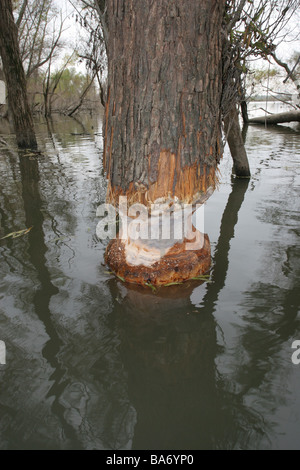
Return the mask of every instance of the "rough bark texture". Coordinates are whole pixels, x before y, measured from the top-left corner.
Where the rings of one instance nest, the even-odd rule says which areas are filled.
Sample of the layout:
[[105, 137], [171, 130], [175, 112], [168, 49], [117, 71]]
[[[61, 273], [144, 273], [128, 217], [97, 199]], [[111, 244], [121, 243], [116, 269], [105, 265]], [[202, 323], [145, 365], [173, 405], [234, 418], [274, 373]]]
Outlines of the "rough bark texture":
[[247, 124], [249, 122], [248, 109], [247, 103], [244, 99], [242, 102], [241, 100], [241, 108], [242, 116], [244, 124]]
[[26, 82], [23, 66], [21, 61], [19, 49], [17, 28], [13, 17], [11, 0], [1, 0], [0, 5], [0, 55], [1, 55], [7, 88], [9, 106], [12, 114], [17, 143], [20, 148], [37, 148], [37, 144], [33, 124], [32, 116], [27, 97]]
[[177, 197], [184, 202], [191, 202], [199, 192], [205, 191], [216, 182], [215, 169], [222, 155], [221, 122], [220, 108], [222, 89], [221, 43], [221, 29], [225, 0], [190, 0], [186, 2], [179, 0], [110, 0], [107, 5], [107, 12], [109, 36], [108, 45], [108, 92], [104, 128], [104, 166], [109, 180], [108, 201], [114, 203], [119, 195], [127, 195], [130, 202], [150, 203], [159, 198]]
[[250, 171], [248, 159], [240, 126], [238, 112], [236, 106], [233, 106], [231, 110], [228, 114], [224, 121], [225, 132], [228, 143], [234, 164], [234, 171], [237, 177], [250, 177], [251, 174]]
[[249, 123], [266, 124], [276, 124], [292, 122], [300, 122], [300, 111], [292, 111], [288, 112], [276, 114], [265, 116], [253, 118], [249, 120]]

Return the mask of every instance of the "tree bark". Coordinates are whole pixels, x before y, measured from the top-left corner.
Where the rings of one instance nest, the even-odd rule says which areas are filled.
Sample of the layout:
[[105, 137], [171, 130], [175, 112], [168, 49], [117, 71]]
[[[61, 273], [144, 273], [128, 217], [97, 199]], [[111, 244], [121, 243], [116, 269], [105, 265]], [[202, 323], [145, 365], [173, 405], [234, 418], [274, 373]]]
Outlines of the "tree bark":
[[7, 88], [8, 98], [8, 102], [12, 115], [17, 142], [19, 148], [37, 148], [37, 144], [33, 124], [31, 112], [27, 97], [26, 82], [23, 66], [21, 61], [18, 40], [18, 34], [16, 25], [14, 21], [12, 9], [12, 4], [11, 0], [1, 0], [0, 5], [0, 53], [2, 58], [3, 66]]
[[249, 123], [262, 124], [271, 124], [271, 125], [283, 123], [294, 122], [300, 122], [300, 111], [291, 111], [289, 112], [281, 113], [265, 116], [253, 118], [249, 120]]
[[[160, 203], [160, 210], [167, 212], [175, 201], [174, 212], [181, 202], [190, 204], [206, 199], [217, 183], [216, 168], [222, 154], [221, 113], [222, 83], [222, 23], [226, 0], [192, 0], [185, 2], [178, 0], [125, 0], [112, 0], [107, 3], [108, 41], [107, 45], [108, 61], [108, 90], [105, 110], [104, 133], [104, 166], [109, 180], [107, 202], [117, 205], [119, 196], [127, 196], [128, 206], [137, 202], [150, 206], [155, 202]], [[154, 245], [151, 240], [135, 241], [122, 233], [107, 246], [105, 261], [118, 276], [126, 281], [155, 286], [180, 282], [203, 275], [210, 268], [210, 240], [196, 229], [192, 248], [187, 241], [192, 232], [187, 232], [179, 242], [170, 238], [166, 247], [160, 238]], [[151, 220], [155, 219], [154, 211], [151, 215]]]
[[178, 0], [157, 0], [153, 3], [146, 0], [110, 0], [107, 5], [108, 28], [109, 34], [107, 47], [108, 57], [108, 89], [104, 128], [104, 165], [109, 181], [107, 200], [116, 204], [119, 195], [126, 195], [129, 202], [140, 202], [149, 204], [159, 198], [175, 198], [190, 204], [200, 194], [216, 183], [216, 168], [222, 154], [221, 115], [220, 107], [222, 90], [221, 37], [222, 22], [225, 0], [192, 0], [185, 2]]
[[249, 178], [251, 174], [250, 171], [248, 159], [240, 126], [239, 121], [239, 117], [237, 109], [235, 104], [224, 120], [224, 128], [227, 140], [230, 150], [234, 164], [234, 171], [237, 177], [245, 177]]
[[247, 124], [249, 122], [248, 109], [247, 102], [244, 100], [242, 100], [241, 103], [241, 108], [242, 116], [244, 124]]

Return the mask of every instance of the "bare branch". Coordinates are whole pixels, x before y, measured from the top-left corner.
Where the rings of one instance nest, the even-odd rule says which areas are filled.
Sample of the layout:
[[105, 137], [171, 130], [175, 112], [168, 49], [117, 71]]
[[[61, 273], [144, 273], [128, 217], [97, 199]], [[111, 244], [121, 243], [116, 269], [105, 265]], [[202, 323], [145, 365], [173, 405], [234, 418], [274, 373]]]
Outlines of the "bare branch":
[[16, 25], [19, 30], [19, 27], [21, 23], [25, 13], [28, 2], [28, 0], [23, 0], [23, 3], [19, 13], [18, 20], [17, 18]]
[[246, 4], [247, 0], [241, 0], [239, 6], [238, 6], [234, 15], [232, 19], [229, 23], [227, 27], [227, 31], [230, 32], [235, 25], [240, 21], [241, 15]]
[[291, 78], [292, 75], [296, 69], [296, 68], [300, 61], [300, 54], [292, 70], [289, 72], [287, 77], [286, 78], [283, 82], [284, 83], [286, 83], [289, 78]]
[[30, 70], [28, 67], [27, 77], [28, 77], [37, 69], [41, 67], [45, 64], [52, 58], [54, 53], [58, 46], [62, 34], [64, 30], [63, 31], [64, 20], [61, 20], [61, 21], [58, 33], [56, 37], [57, 38], [53, 38], [53, 41], [49, 51], [48, 55], [41, 60], [39, 56], [39, 61], [30, 68]]
[[85, 97], [92, 85], [93, 85], [97, 72], [95, 72], [92, 77], [90, 81], [82, 93], [80, 97], [79, 102], [68, 114], [69, 117], [71, 117], [82, 105]]

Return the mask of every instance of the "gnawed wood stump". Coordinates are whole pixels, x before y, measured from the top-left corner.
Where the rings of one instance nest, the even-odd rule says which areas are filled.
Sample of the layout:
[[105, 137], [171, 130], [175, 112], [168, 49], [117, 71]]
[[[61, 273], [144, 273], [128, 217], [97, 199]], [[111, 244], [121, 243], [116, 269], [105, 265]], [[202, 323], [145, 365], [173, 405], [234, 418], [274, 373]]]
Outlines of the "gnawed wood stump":
[[123, 240], [120, 238], [113, 239], [108, 245], [105, 256], [105, 261], [112, 271], [118, 276], [127, 282], [143, 285], [147, 285], [160, 286], [173, 283], [180, 283], [203, 275], [210, 269], [211, 261], [211, 249], [209, 239], [207, 235], [203, 235], [197, 230], [194, 240], [185, 239], [176, 243], [166, 251], [164, 255], [160, 256], [159, 250], [145, 241], [140, 240], [134, 241]]
[[156, 286], [183, 282], [203, 275], [209, 270], [211, 261], [211, 250], [208, 236], [202, 234], [199, 230], [201, 223], [200, 209], [213, 192], [213, 188], [209, 188], [206, 192], [197, 195], [197, 203], [187, 205], [171, 199], [157, 200], [157, 204], [152, 204], [150, 214], [145, 205], [138, 204], [130, 208], [131, 210], [135, 207], [134, 213], [138, 213], [139, 217], [134, 218], [128, 217], [126, 209], [124, 213], [120, 205], [119, 213], [121, 220], [121, 228], [117, 238], [111, 241], [106, 249], [105, 262], [117, 276], [127, 282], [143, 285]]

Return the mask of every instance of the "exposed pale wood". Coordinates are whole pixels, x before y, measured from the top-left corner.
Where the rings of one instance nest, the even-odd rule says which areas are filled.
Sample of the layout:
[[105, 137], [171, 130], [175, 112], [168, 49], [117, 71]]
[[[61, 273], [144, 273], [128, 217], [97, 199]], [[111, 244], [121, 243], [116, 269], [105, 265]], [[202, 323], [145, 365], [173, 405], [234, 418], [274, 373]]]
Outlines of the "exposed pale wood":
[[105, 260], [111, 269], [121, 278], [128, 282], [142, 285], [149, 284], [156, 286], [172, 283], [179, 283], [203, 275], [209, 270], [211, 262], [211, 250], [208, 235], [204, 235], [204, 245], [201, 249], [195, 250], [190, 250], [186, 249], [186, 243], [191, 243], [187, 239], [180, 243], [176, 243], [169, 252], [153, 265], [147, 267], [142, 265], [138, 266], [131, 265], [126, 259], [125, 244], [122, 240], [116, 239], [111, 241], [106, 251]]

